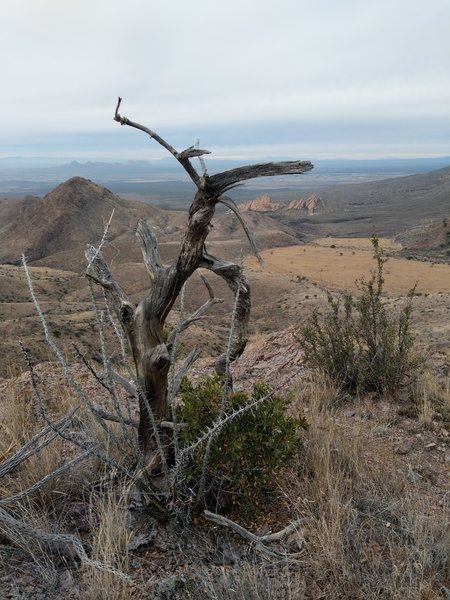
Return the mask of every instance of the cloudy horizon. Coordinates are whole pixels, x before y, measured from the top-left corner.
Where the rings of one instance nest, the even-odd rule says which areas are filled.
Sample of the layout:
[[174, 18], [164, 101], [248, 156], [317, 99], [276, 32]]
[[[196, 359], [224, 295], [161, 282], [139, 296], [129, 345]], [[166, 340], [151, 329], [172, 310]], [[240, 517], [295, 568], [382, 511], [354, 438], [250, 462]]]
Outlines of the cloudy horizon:
[[163, 157], [165, 152], [140, 132], [121, 127], [111, 119], [118, 94], [124, 98], [121, 113], [152, 128], [181, 150], [198, 139], [218, 158], [366, 158], [450, 156], [450, 38], [447, 31], [450, 20], [450, 3], [446, 0], [435, 0], [425, 7], [416, 0], [366, 2], [319, 0], [312, 5], [302, 0], [230, 0], [226, 3], [173, 0], [129, 0], [125, 6], [115, 0], [5, 0], [1, 5], [2, 98], [0, 156], [68, 156], [83, 159], [148, 159]]

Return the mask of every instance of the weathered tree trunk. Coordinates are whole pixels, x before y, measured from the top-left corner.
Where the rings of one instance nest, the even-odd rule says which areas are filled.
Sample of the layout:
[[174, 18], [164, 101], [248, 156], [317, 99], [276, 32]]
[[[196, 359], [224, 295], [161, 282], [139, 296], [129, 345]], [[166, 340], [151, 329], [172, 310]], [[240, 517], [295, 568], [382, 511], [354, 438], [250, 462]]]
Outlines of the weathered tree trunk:
[[[122, 125], [127, 125], [143, 131], [169, 151], [181, 164], [197, 187], [197, 191], [189, 211], [189, 218], [178, 256], [170, 266], [166, 267], [162, 265], [156, 238], [144, 221], [140, 221], [136, 232], [141, 246], [143, 257], [151, 282], [148, 294], [136, 307], [130, 302], [126, 294], [114, 279], [100, 252], [91, 246], [86, 253], [88, 262], [87, 275], [104, 288], [126, 335], [135, 365], [139, 391], [140, 420], [138, 431], [141, 448], [149, 462], [150, 470], [155, 472], [166, 464], [170, 438], [160, 427], [161, 421], [167, 421], [170, 417], [167, 395], [170, 348], [163, 338], [164, 324], [185, 282], [199, 268], [208, 269], [222, 277], [237, 297], [235, 329], [228, 357], [224, 354], [215, 362], [218, 374], [225, 375], [227, 361], [232, 361], [242, 354], [248, 339], [247, 329], [250, 310], [250, 286], [243, 273], [241, 266], [215, 258], [206, 252], [205, 245], [217, 204], [224, 193], [243, 181], [258, 177], [304, 173], [314, 168], [310, 162], [298, 161], [260, 164], [237, 168], [210, 176], [203, 167], [203, 174], [199, 175], [191, 163], [191, 158], [199, 157], [210, 152], [192, 147], [179, 153], [156, 133], [141, 125], [119, 115], [120, 98], [113, 118]], [[182, 328], [200, 317], [190, 316]]]

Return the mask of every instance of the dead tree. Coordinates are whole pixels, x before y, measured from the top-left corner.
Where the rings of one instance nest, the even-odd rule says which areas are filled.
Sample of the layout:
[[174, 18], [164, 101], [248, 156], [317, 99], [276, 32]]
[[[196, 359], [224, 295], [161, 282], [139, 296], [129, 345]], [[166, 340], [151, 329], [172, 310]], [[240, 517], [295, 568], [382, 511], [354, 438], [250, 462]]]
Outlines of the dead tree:
[[[152, 472], [157, 471], [165, 461], [158, 439], [162, 439], [165, 447], [169, 444], [167, 429], [161, 430], [161, 423], [170, 420], [170, 408], [168, 402], [168, 373], [171, 361], [170, 339], [166, 344], [163, 334], [164, 324], [185, 282], [199, 268], [208, 269], [223, 278], [236, 297], [236, 313], [234, 335], [228, 351], [228, 359], [225, 354], [217, 359], [215, 368], [220, 375], [224, 375], [227, 361], [233, 361], [242, 354], [248, 340], [248, 324], [250, 308], [250, 287], [241, 266], [213, 257], [206, 251], [205, 244], [217, 204], [221, 201], [238, 214], [238, 209], [224, 194], [242, 182], [258, 177], [305, 173], [314, 167], [306, 161], [272, 162], [241, 167], [208, 176], [202, 157], [210, 152], [193, 146], [179, 152], [152, 130], [118, 114], [122, 98], [119, 98], [114, 117], [117, 122], [143, 131], [167, 150], [179, 162], [195, 185], [197, 190], [189, 211], [188, 223], [183, 237], [178, 255], [171, 265], [165, 267], [161, 260], [156, 237], [144, 221], [139, 222], [136, 233], [141, 247], [143, 258], [150, 280], [149, 292], [136, 307], [130, 300], [125, 292], [115, 280], [100, 252], [91, 246], [86, 253], [88, 264], [87, 275], [104, 289], [126, 336], [134, 363], [137, 377], [140, 415], [138, 431], [140, 445]], [[191, 158], [198, 158], [203, 169], [200, 175], [193, 166]]]

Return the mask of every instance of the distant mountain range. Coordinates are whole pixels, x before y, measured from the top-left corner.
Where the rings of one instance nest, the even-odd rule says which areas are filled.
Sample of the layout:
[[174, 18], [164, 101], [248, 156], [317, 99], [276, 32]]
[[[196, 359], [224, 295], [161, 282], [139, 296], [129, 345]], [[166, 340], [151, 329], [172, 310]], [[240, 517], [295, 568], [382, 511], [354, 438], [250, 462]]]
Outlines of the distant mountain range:
[[[79, 176], [93, 180], [107, 187], [117, 194], [138, 196], [154, 204], [180, 208], [180, 204], [193, 189], [193, 185], [175, 160], [171, 158], [149, 161], [138, 160], [114, 162], [102, 161], [83, 161], [67, 159], [10, 157], [0, 159], [0, 196], [42, 195], [50, 191], [57, 185], [74, 176]], [[316, 193], [318, 188], [334, 186], [347, 183], [361, 182], [418, 173], [423, 173], [450, 166], [450, 157], [416, 159], [342, 160], [313, 160], [315, 169], [305, 177], [290, 177], [276, 178], [270, 181], [252, 181], [234, 191], [234, 197], [239, 200], [250, 199], [255, 196], [255, 190], [265, 191], [269, 190], [279, 198], [289, 199], [293, 192], [301, 190], [307, 193]], [[208, 170], [213, 173], [243, 165], [243, 161], [214, 159], [212, 158], [207, 161]]]
[[[369, 237], [374, 233], [383, 237], [397, 237], [409, 248], [423, 249], [430, 248], [440, 249], [445, 257], [450, 244], [450, 167], [429, 173], [323, 189], [316, 195], [301, 197], [293, 194], [287, 202], [274, 201], [267, 193], [241, 205], [243, 213], [261, 248], [298, 244], [301, 239], [312, 236]], [[187, 216], [186, 212], [167, 210], [134, 200], [124, 199], [90, 180], [76, 176], [59, 185], [41, 199], [34, 196], [6, 199], [0, 199], [0, 262], [17, 263], [23, 251], [31, 263], [52, 266], [76, 271], [84, 268], [84, 250], [87, 243], [97, 243], [113, 210], [114, 214], [108, 234], [107, 252], [115, 262], [140, 262], [140, 252], [133, 233], [138, 219], [145, 219], [155, 231], [162, 247], [163, 255], [170, 258], [176, 250], [183, 232]], [[217, 213], [208, 242], [226, 247], [227, 253], [237, 255], [241, 246], [247, 247], [239, 222], [233, 214], [221, 211]], [[183, 200], [187, 210], [192, 195]]]

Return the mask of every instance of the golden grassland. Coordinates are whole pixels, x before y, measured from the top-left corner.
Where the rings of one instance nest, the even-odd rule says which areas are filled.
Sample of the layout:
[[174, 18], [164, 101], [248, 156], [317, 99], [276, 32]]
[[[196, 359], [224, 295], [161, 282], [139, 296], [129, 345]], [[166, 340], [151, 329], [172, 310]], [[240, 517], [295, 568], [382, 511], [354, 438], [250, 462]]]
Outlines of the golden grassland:
[[[354, 292], [357, 288], [355, 282], [368, 274], [374, 268], [373, 253], [369, 240], [324, 238], [313, 244], [275, 248], [261, 252], [264, 263], [263, 270], [268, 276], [285, 274], [295, 277], [304, 277], [325, 287]], [[390, 294], [406, 294], [417, 281], [417, 292], [424, 293], [450, 292], [450, 265], [414, 261], [401, 258], [390, 257], [385, 269], [385, 291]], [[388, 240], [380, 240], [381, 247], [395, 251], [396, 245]], [[258, 269], [256, 258], [250, 257], [245, 260], [245, 265], [253, 269]]]

